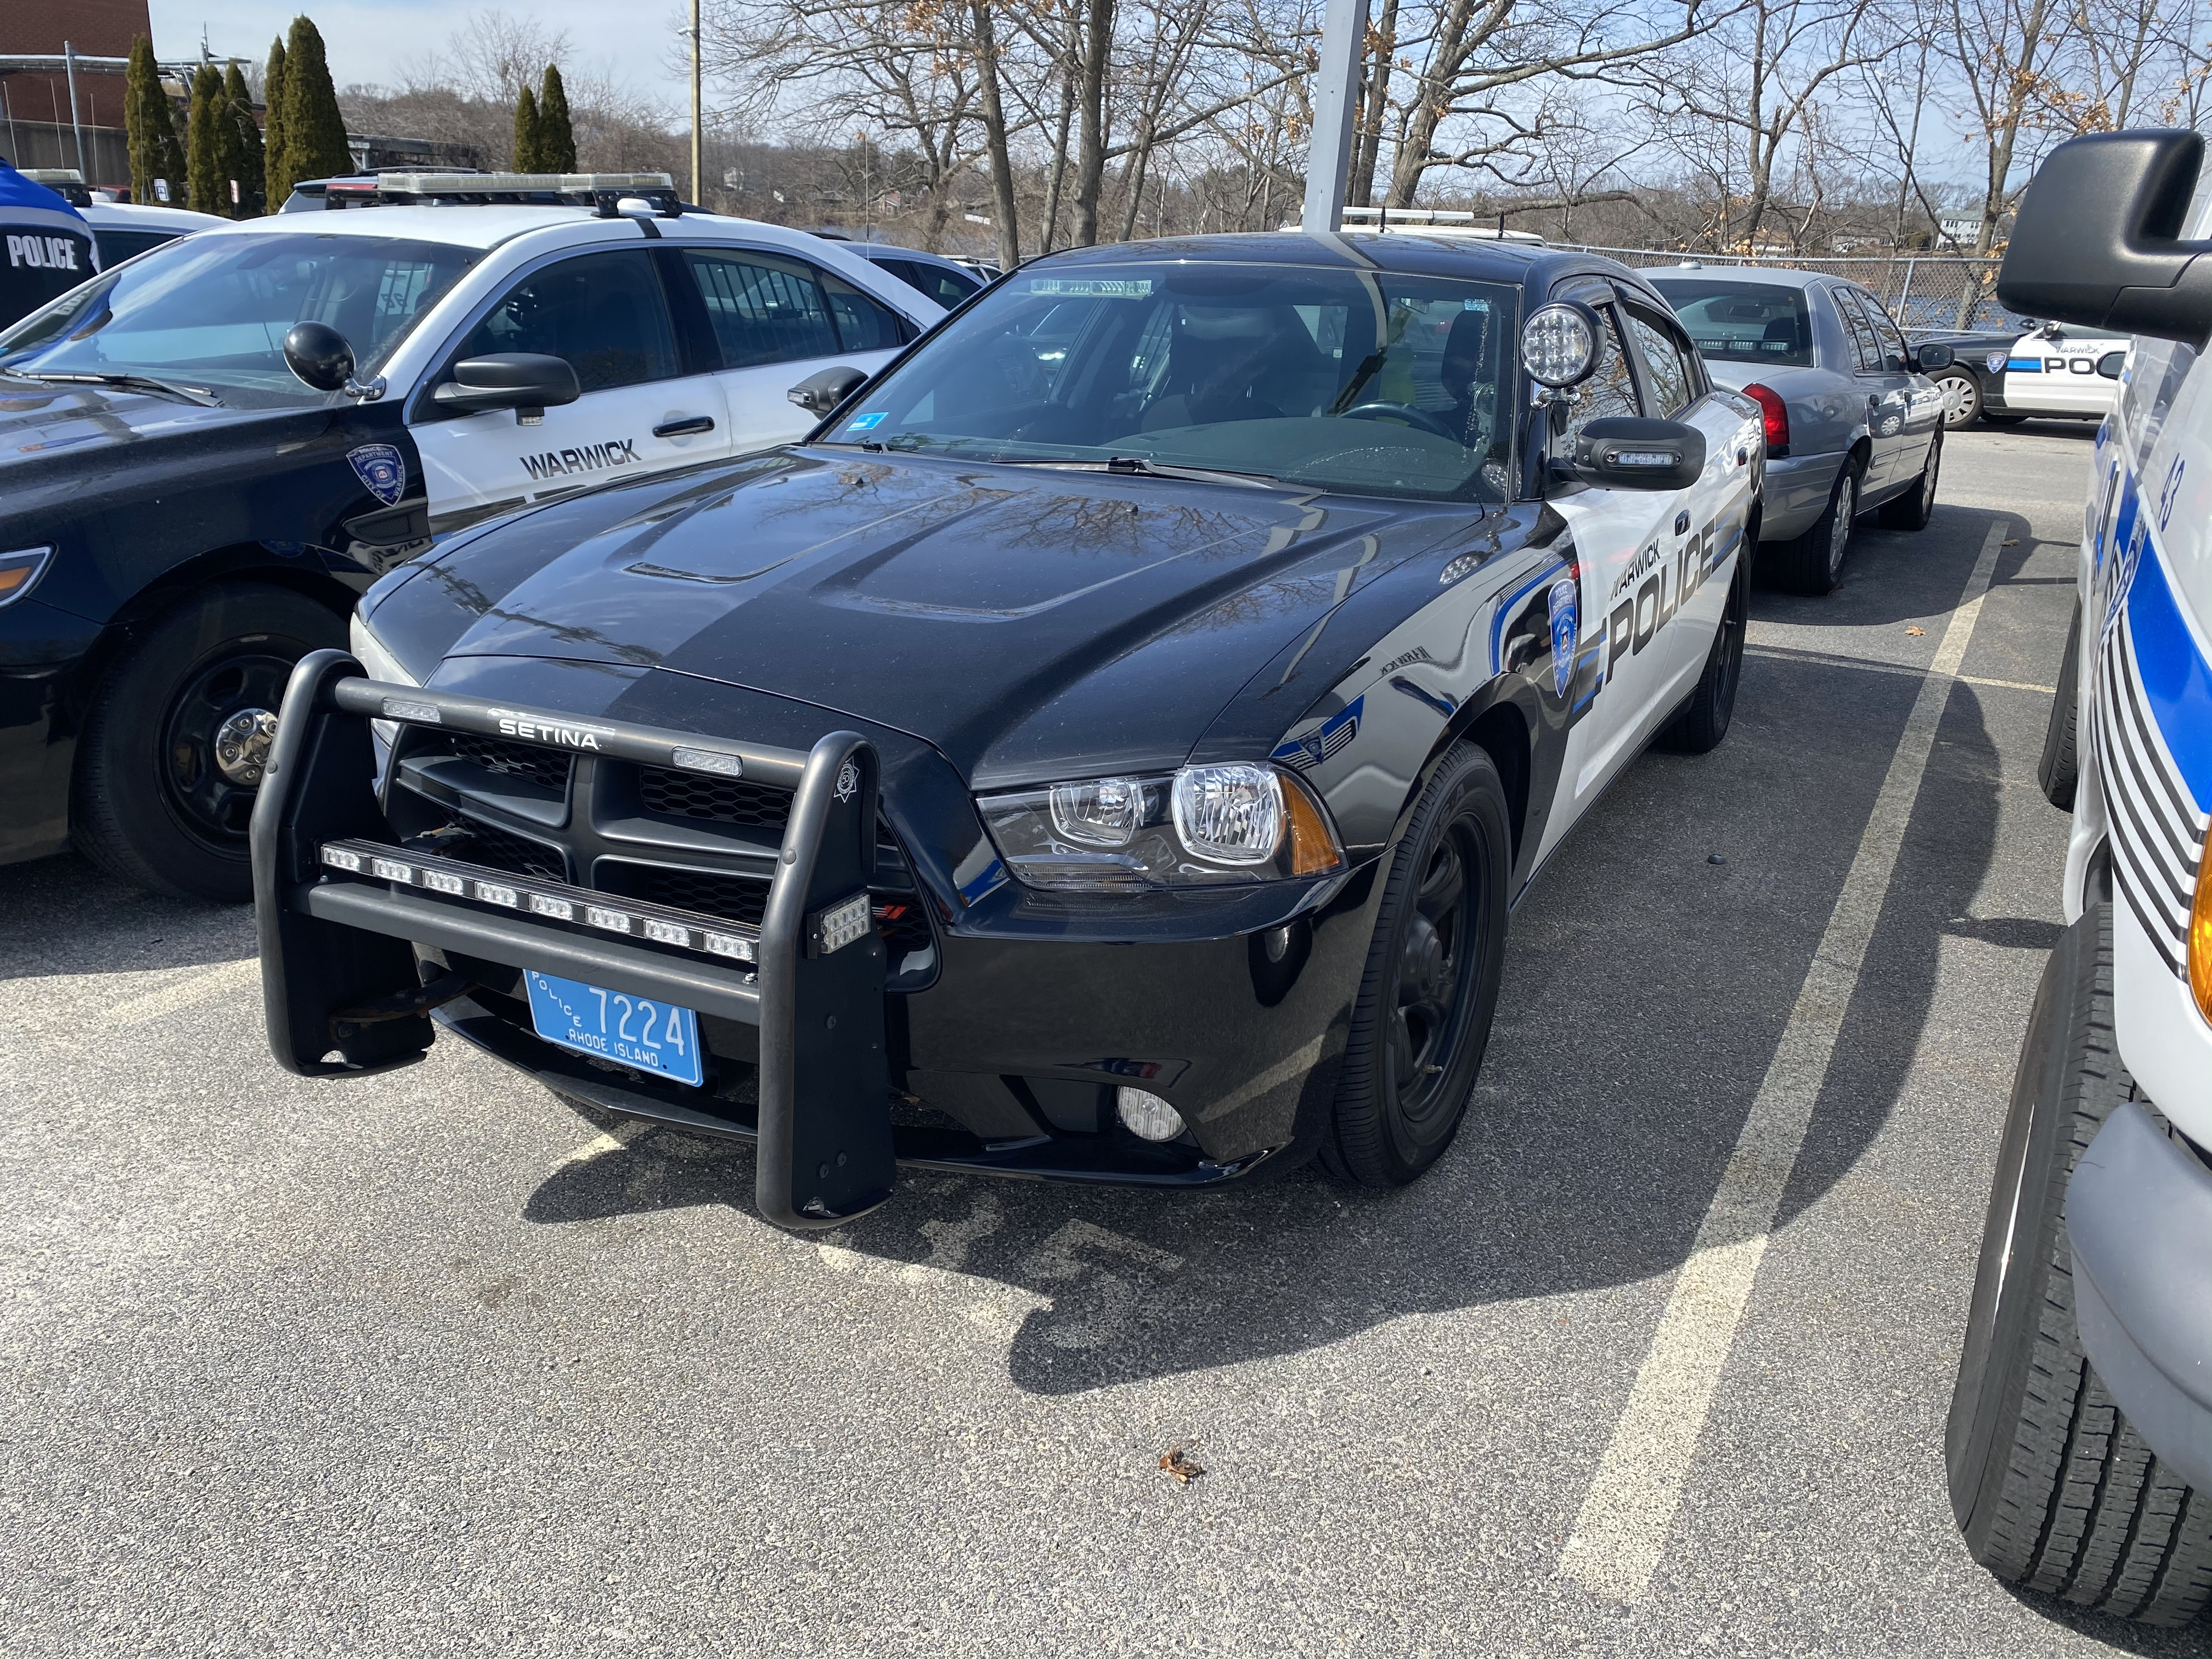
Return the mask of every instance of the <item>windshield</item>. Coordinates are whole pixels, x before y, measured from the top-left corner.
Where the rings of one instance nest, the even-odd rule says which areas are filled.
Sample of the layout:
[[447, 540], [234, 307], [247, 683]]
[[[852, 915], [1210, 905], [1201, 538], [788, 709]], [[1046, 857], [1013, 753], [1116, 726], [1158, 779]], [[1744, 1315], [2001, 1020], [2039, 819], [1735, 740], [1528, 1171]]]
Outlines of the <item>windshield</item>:
[[1000, 283], [866, 395], [826, 441], [1009, 462], [1130, 462], [1255, 474], [1303, 486], [1429, 499], [1504, 500], [1510, 490], [1517, 288], [1454, 279], [1294, 267], [1151, 263], [1023, 271]]
[[1814, 362], [1810, 317], [1803, 290], [1795, 288], [1753, 283], [1650, 276], [1652, 285], [1673, 307], [1702, 355], [1709, 360], [1809, 368]]
[[136, 375], [205, 390], [231, 407], [279, 407], [317, 404], [330, 396], [299, 381], [283, 361], [282, 342], [293, 324], [304, 320], [324, 321], [344, 335], [356, 351], [356, 373], [366, 379], [475, 257], [469, 250], [428, 242], [302, 233], [180, 239], [86, 286], [0, 335], [0, 369], [20, 374]]

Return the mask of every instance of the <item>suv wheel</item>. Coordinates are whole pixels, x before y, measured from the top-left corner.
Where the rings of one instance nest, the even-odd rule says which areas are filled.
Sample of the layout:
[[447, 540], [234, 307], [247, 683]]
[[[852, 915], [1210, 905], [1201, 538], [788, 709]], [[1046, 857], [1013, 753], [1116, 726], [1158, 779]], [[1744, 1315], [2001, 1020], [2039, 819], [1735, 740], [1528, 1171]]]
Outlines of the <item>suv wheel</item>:
[[1438, 767], [1413, 810], [1389, 873], [1340, 1075], [1332, 1130], [1321, 1151], [1331, 1171], [1364, 1185], [1387, 1188], [1413, 1182], [1441, 1156], [1457, 1130], [1483, 1057], [1502, 975], [1510, 854], [1510, 814], [1504, 787], [1491, 756], [1474, 744], [1461, 744]]
[[1971, 1554], [2001, 1579], [2083, 1606], [2162, 1626], [2187, 1624], [2212, 1600], [2212, 1494], [2195, 1492], [2166, 1467], [2120, 1412], [2088, 1364], [2077, 1334], [2063, 1200], [2073, 1167], [2113, 1107], [2134, 1092], [2112, 1043], [2110, 907], [2100, 904], [2066, 933], [2047, 963], [2033, 1007], [2002, 1143], [1945, 1441], [1951, 1504]]
[[345, 622], [333, 611], [301, 594], [263, 584], [222, 585], [192, 594], [153, 624], [110, 668], [95, 691], [82, 737], [72, 793], [71, 831], [77, 846], [107, 873], [133, 885], [180, 896], [242, 903], [252, 897], [246, 830], [279, 705], [294, 665], [309, 651], [345, 644]]

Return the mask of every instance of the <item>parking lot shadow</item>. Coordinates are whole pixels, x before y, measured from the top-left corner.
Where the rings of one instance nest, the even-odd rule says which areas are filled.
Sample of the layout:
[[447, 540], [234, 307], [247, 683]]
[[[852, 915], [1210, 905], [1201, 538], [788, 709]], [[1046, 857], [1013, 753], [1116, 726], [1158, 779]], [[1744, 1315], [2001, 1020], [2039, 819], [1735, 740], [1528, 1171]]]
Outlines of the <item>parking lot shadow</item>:
[[58, 975], [146, 971], [232, 962], [256, 953], [252, 907], [217, 905], [144, 893], [111, 878], [75, 853], [0, 868], [0, 980]]
[[[1485, 1067], [1458, 1142], [1429, 1176], [1401, 1191], [1343, 1187], [1310, 1166], [1262, 1184], [1194, 1194], [1086, 1188], [934, 1174], [910, 1176], [884, 1209], [816, 1240], [830, 1267], [874, 1273], [891, 1294], [942, 1295], [947, 1316], [1005, 1322], [1012, 1380], [1027, 1390], [1057, 1395], [1268, 1357], [1339, 1341], [1401, 1316], [1601, 1287], [1671, 1273], [1683, 1261], [1778, 1044], [1921, 681], [1824, 659], [1754, 660], [1729, 742], [1708, 757], [1644, 757], [1565, 846], [1515, 916], [1504, 991]], [[2050, 925], [2025, 918], [1976, 923], [1966, 915], [1990, 860], [1997, 825], [1996, 760], [1978, 703], [1955, 687], [1888, 903], [1780, 1224], [1819, 1197], [1857, 1158], [1897, 1104], [1935, 993], [1939, 953], [1957, 935], [2022, 950], [2041, 948]], [[750, 1210], [751, 1152], [743, 1144], [594, 1119], [620, 1139], [561, 1168], [528, 1200], [527, 1217], [550, 1224], [700, 1204]], [[1937, 565], [1953, 600], [1984, 538], [1977, 528], [1894, 556]]]

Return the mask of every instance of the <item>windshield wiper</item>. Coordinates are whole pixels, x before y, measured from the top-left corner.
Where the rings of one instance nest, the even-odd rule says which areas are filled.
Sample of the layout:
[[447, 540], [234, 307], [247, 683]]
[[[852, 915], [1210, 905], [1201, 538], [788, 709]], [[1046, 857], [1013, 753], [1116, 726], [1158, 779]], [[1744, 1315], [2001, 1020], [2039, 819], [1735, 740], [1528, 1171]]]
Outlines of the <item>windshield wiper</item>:
[[129, 373], [61, 372], [48, 373], [23, 369], [11, 369], [7, 372], [15, 376], [46, 383], [112, 385], [128, 389], [155, 392], [204, 408], [222, 407], [221, 400], [204, 389], [191, 387], [146, 375]]
[[1085, 458], [1013, 457], [992, 458], [989, 465], [1047, 467], [1105, 472], [1118, 476], [1145, 476], [1266, 488], [1282, 482], [1277, 475], [1253, 471], [1201, 468], [1157, 462], [1141, 456], [1112, 456], [1103, 461]]

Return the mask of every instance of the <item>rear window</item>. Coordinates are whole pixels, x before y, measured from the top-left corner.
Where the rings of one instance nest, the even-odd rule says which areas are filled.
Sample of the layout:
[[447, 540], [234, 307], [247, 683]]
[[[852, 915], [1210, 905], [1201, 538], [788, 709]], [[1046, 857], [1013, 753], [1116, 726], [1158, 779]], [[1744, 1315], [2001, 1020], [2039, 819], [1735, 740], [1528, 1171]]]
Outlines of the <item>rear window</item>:
[[1804, 291], [1793, 288], [1715, 278], [1651, 277], [1652, 284], [1674, 307], [1702, 356], [1712, 361], [1807, 367], [1814, 363], [1810, 318]]

